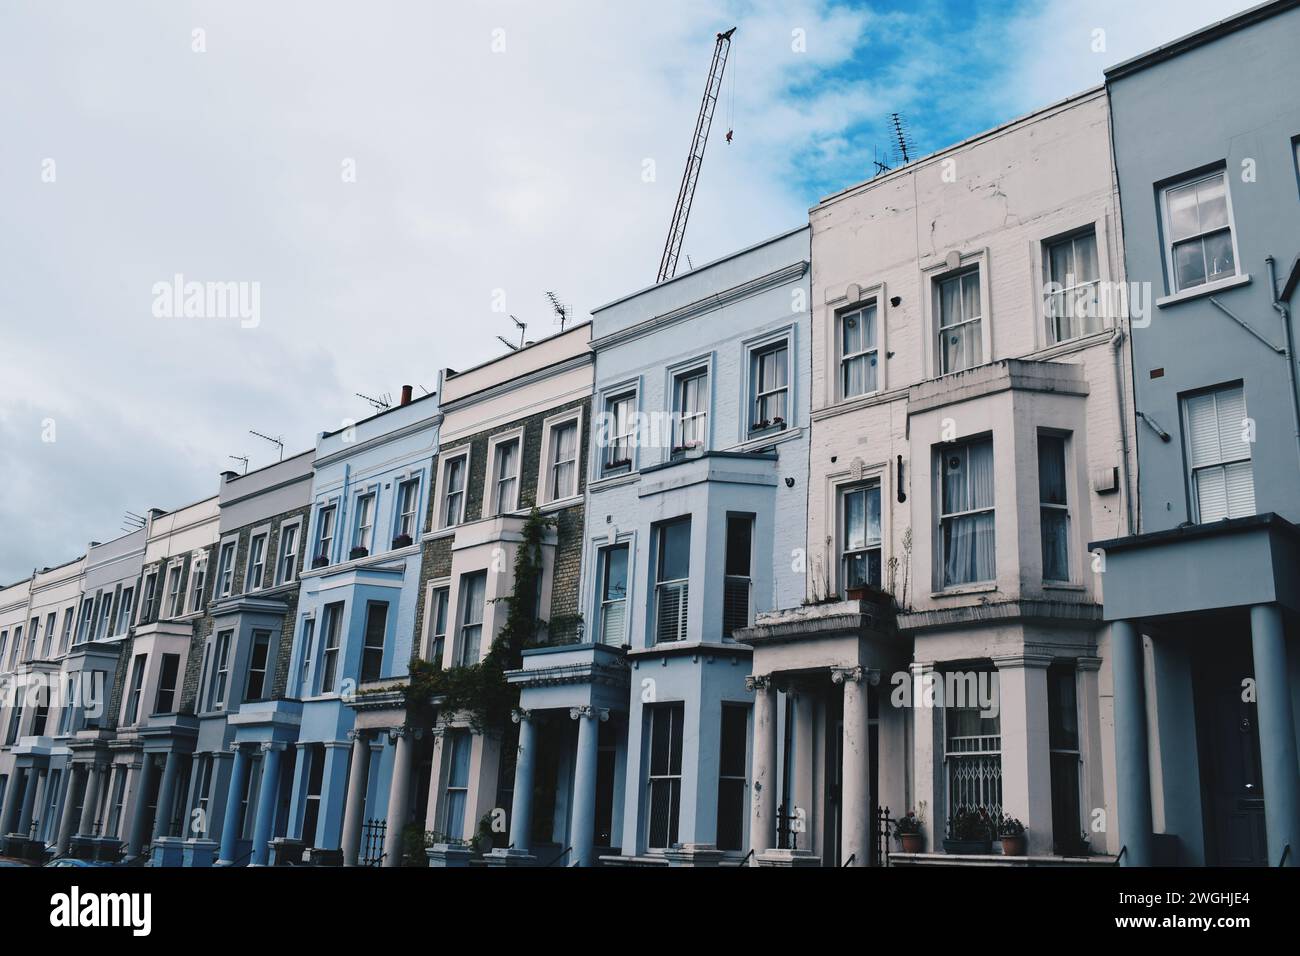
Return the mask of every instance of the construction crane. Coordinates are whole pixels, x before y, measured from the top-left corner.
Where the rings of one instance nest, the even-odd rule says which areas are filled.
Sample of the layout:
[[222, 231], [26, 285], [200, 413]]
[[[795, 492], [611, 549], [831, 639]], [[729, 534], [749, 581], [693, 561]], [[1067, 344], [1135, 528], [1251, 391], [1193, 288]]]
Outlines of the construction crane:
[[656, 282], [672, 278], [675, 274], [695, 190], [701, 169], [715, 107], [720, 90], [732, 36], [736, 27], [722, 33], [718, 32], [708, 79], [700, 108], [684, 173], [679, 190], [668, 237], [663, 252]]

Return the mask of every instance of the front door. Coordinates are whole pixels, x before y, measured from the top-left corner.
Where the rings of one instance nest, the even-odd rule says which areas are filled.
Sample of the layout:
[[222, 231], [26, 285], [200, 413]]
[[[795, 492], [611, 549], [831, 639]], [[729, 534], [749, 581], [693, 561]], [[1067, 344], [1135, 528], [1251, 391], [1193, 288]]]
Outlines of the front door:
[[1204, 799], [1208, 864], [1225, 866], [1267, 866], [1267, 851], [1256, 703], [1246, 694], [1241, 681], [1254, 674], [1249, 645], [1239, 632], [1229, 636], [1221, 633], [1218, 641], [1201, 648], [1196, 671], [1197, 728], [1202, 761], [1201, 776]]

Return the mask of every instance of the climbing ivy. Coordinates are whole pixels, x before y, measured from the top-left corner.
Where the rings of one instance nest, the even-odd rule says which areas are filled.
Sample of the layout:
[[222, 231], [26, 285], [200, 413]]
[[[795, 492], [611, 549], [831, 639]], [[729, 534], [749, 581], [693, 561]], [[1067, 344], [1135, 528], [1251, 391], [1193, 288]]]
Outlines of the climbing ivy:
[[503, 731], [518, 700], [518, 690], [507, 683], [506, 672], [521, 667], [523, 650], [533, 642], [545, 623], [537, 616], [537, 603], [543, 575], [542, 540], [554, 521], [544, 516], [534, 506], [525, 522], [514, 562], [514, 587], [510, 595], [496, 600], [507, 605], [505, 622], [484, 659], [476, 664], [443, 669], [439, 663], [416, 658], [411, 661], [409, 682], [402, 690], [405, 698], [408, 726], [430, 727], [436, 711], [467, 714], [475, 733]]

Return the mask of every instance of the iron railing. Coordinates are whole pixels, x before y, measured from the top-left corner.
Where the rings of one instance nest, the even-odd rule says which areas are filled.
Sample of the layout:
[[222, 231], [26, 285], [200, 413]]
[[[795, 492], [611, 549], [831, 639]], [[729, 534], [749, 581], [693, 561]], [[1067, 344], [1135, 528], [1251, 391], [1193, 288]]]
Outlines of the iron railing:
[[384, 857], [384, 849], [387, 827], [387, 821], [383, 819], [369, 819], [363, 824], [361, 838], [361, 851], [359, 865], [371, 867], [377, 867], [382, 864]]

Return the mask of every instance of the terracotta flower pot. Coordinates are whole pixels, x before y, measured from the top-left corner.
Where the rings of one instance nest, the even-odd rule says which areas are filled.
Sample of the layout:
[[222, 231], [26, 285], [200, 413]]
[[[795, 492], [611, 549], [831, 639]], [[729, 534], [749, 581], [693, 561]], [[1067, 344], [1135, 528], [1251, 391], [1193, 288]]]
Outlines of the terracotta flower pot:
[[923, 844], [923, 835], [920, 833], [907, 833], [899, 835], [903, 853], [918, 853], [922, 852]]
[[1004, 856], [1025, 856], [1027, 840], [1025, 835], [1022, 834], [1017, 836], [1003, 836], [1000, 838], [1002, 846], [1002, 851]]

